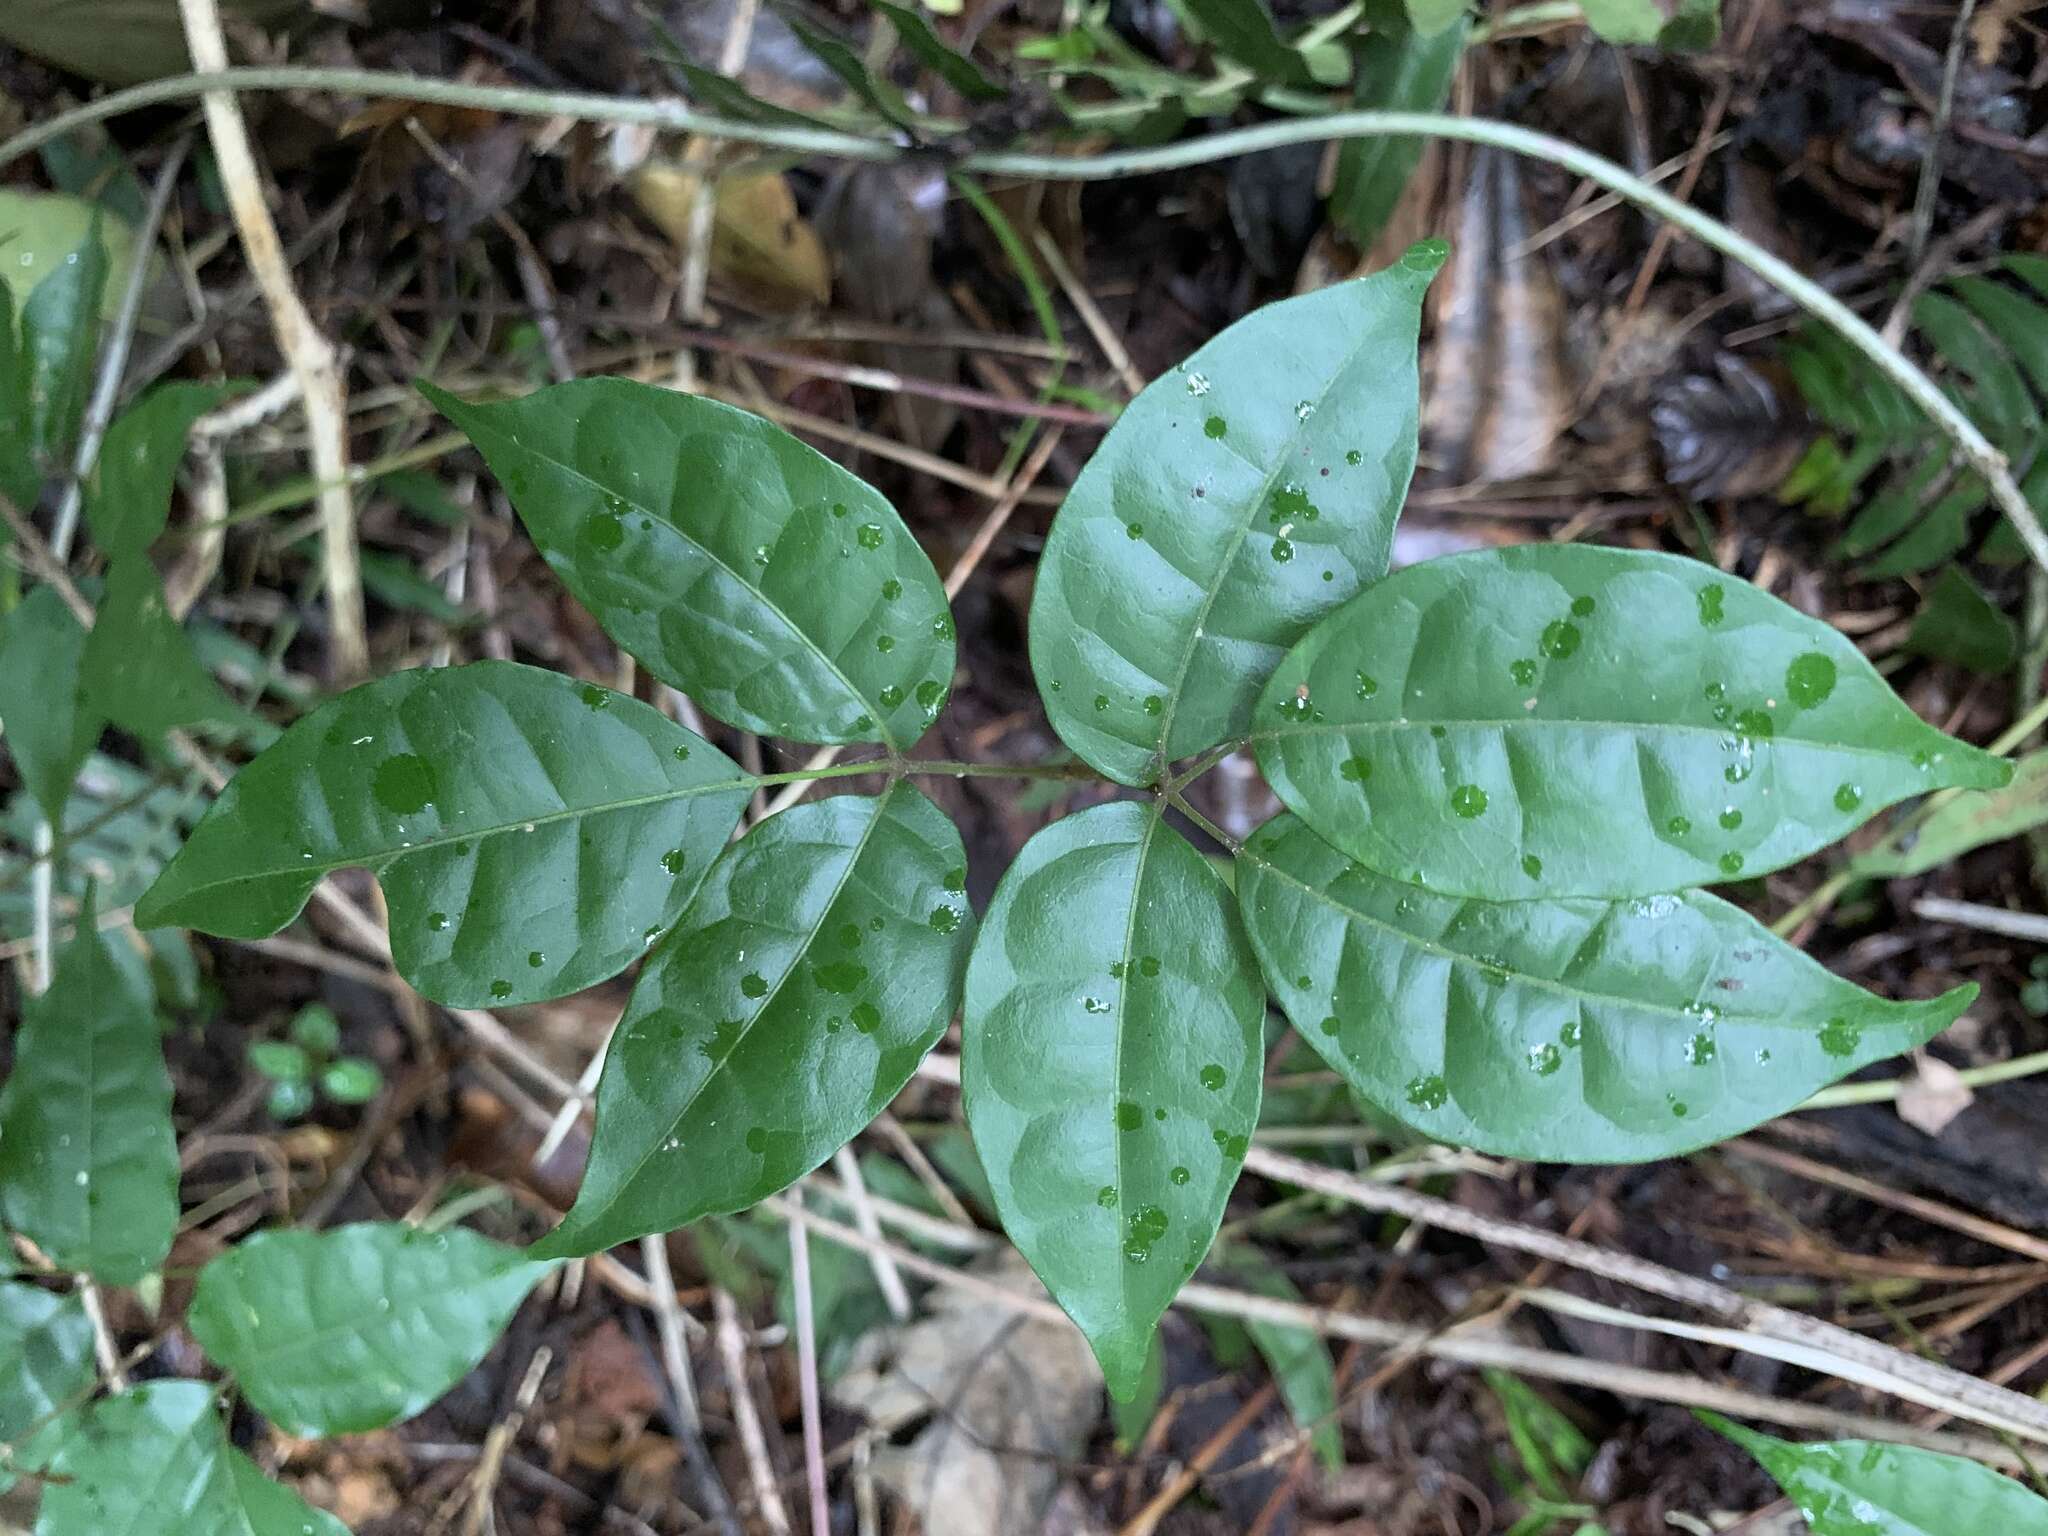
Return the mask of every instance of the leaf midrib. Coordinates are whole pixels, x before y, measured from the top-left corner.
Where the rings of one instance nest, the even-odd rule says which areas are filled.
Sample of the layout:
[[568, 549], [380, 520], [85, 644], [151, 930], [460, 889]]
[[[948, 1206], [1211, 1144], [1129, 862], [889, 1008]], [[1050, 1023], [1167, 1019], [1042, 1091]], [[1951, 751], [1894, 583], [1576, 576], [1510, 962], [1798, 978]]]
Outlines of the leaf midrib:
[[[1910, 756], [1905, 750], [1788, 736], [1740, 736], [1731, 727], [1582, 718], [1529, 716], [1520, 718], [1491, 719], [1444, 717], [1416, 718], [1394, 721], [1361, 721], [1348, 724], [1331, 721], [1257, 729], [1242, 738], [1250, 746], [1262, 741], [1311, 736], [1343, 737], [1356, 732], [1394, 733], [1433, 729], [1506, 729], [1567, 728], [1712, 736], [1723, 739], [1735, 734], [1755, 748], [1794, 747], [1869, 758], [1896, 759]], [[1967, 755], [1985, 755], [1980, 748], [1942, 738], [1951, 745], [1959, 745]], [[1915, 716], [1917, 723], [1931, 734], [1940, 735]]]
[[[1503, 971], [1517, 983], [1583, 1005], [1623, 1006], [1653, 1015], [1696, 1022], [1697, 1016], [1688, 1014], [1683, 1007], [1582, 990], [1562, 982], [1525, 973], [1510, 965], [1487, 962], [1434, 941], [1423, 939], [1387, 921], [1350, 906], [1257, 853], [1247, 844], [1236, 854], [1281, 881], [1301, 891], [1338, 914], [1432, 956], [1472, 969]], [[1777, 1015], [1750, 1015], [1724, 1009], [1723, 1016], [1768, 1027]], [[1596, 901], [1611, 909], [1616, 902], [1599, 898], [1567, 898]], [[1470, 898], [1452, 898], [1464, 905], [1473, 904]], [[1535, 901], [1515, 905], [1548, 904]]]
[[[1232, 570], [1273, 485], [1285, 474], [1292, 451], [1306, 433], [1306, 425], [1370, 346], [1370, 338], [1359, 338], [1313, 398], [1316, 409], [1307, 420], [1298, 418], [1296, 430], [1289, 434], [1275, 464], [1266, 471], [1255, 496], [1249, 500], [1239, 524], [1217, 566], [1213, 581], [1207, 586], [1170, 682], [1151, 759], [1154, 779], [1165, 775], [1172, 728], [1186, 690], [1187, 677], [1213, 606]], [[1251, 461], [1232, 447], [1227, 449], [1245, 463]]]
[[[1133, 944], [1146, 866], [1157, 836], [1163, 827], [1163, 801], [1155, 798], [1146, 809], [1146, 819], [1130, 886], [1131, 893], [1121, 951], [1124, 970], [1118, 984], [1115, 1047], [1112, 1064], [1111, 1124], [1115, 1126], [1115, 1106], [1123, 1097], [1123, 1059], [1127, 1033], [1124, 1026], [1136, 968]], [[1123, 1152], [1127, 1138], [1119, 1127], [1115, 1140], [1115, 1172], [1120, 1202], [1129, 1188]], [[1123, 1324], [1128, 1325], [1132, 1311], [1130, 1264], [1116, 1266], [1124, 1280], [1119, 1289]], [[1119, 1218], [1117, 1249], [1121, 1248], [1121, 1230], [1125, 1218]]]
[[658, 527], [669, 530], [737, 584], [806, 648], [875, 722], [881, 741], [894, 754], [903, 750], [887, 722], [888, 710], [860, 690], [831, 656], [758, 586], [657, 508], [607, 487], [572, 465], [502, 434], [513, 450], [553, 467], [602, 496], [617, 497], [650, 519]]
[[215, 891], [287, 876], [306, 876], [316, 880], [339, 870], [351, 868], [381, 869], [385, 864], [447, 846], [517, 833], [524, 835], [528, 829], [659, 804], [722, 791], [745, 791], [757, 783], [755, 776], [742, 774], [735, 777], [580, 807], [570, 807], [485, 826], [451, 831], [405, 844], [341, 857], [249, 871], [244, 869], [230, 876], [187, 886], [179, 898], [180, 902]]

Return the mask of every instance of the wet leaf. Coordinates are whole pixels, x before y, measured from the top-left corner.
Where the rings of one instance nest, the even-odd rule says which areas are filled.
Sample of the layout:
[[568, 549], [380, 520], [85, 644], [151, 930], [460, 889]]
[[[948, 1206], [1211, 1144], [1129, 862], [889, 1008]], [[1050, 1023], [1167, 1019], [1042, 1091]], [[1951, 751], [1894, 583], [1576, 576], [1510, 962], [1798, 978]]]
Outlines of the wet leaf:
[[1271, 988], [1301, 1035], [1369, 1102], [1439, 1141], [1537, 1161], [1630, 1162], [1670, 1156], [1731, 1136], [1793, 1108], [1815, 1090], [1859, 1068], [1923, 1043], [1951, 1023], [1977, 993], [1972, 984], [1923, 1002], [1886, 1002], [1832, 975], [1734, 907], [1700, 891], [1622, 900], [1573, 899], [1492, 903], [1434, 896], [1353, 865], [1296, 818], [1284, 814], [1257, 831], [1239, 855], [1238, 894], [1245, 922]]
[[197, 1279], [188, 1319], [192, 1334], [215, 1362], [233, 1374], [246, 1399], [287, 1434], [304, 1437], [363, 1432], [416, 1415], [470, 1372], [550, 1265], [460, 1227], [429, 1234], [401, 1223], [367, 1222], [322, 1231], [274, 1229], [249, 1237], [207, 1264]]
[[1245, 730], [1258, 689], [1285, 651], [1312, 623], [1385, 571], [1393, 526], [1412, 472], [1416, 440], [1415, 338], [1422, 292], [1444, 256], [1442, 244], [1426, 242], [1380, 273], [1256, 310], [1148, 387], [1126, 408], [1074, 485], [1053, 524], [1038, 572], [1029, 628], [1032, 666], [1053, 727], [1080, 757], [1120, 783], [1150, 783], [1172, 762]]
[[[1408, 111], [1437, 111], [1443, 109], [1465, 44], [1466, 13], [1462, 2], [1448, 6], [1448, 17], [1408, 22], [1397, 0], [1379, 0], [1367, 8], [1371, 30], [1356, 42], [1358, 69], [1353, 92], [1354, 105], [1363, 108]], [[1427, 144], [1420, 138], [1388, 135], [1345, 140], [1339, 149], [1335, 182], [1329, 197], [1329, 214], [1355, 246], [1367, 250], [1385, 227]]]
[[178, 1215], [178, 1154], [170, 1116], [172, 1089], [163, 1058], [154, 996], [142, 958], [119, 931], [100, 932], [90, 902], [77, 919], [77, 933], [57, 954], [54, 979], [45, 992], [23, 998], [12, 1072], [0, 1093], [0, 1223], [35, 1242], [58, 1268], [84, 1271], [106, 1285], [130, 1285], [155, 1268], [168, 1253]]
[[2019, 757], [2012, 780], [2000, 788], [1962, 793], [1935, 807], [1904, 849], [1893, 853], [1879, 848], [1855, 857], [1851, 867], [1859, 874], [1888, 878], [1912, 876], [1939, 868], [1977, 848], [2002, 841], [2048, 824], [2048, 749]]
[[1749, 585], [1687, 558], [1584, 546], [1535, 545], [1454, 556], [1398, 571], [1318, 626], [1286, 657], [1259, 702], [1253, 735], [1260, 763], [1277, 794], [1325, 838], [1372, 870], [1440, 893], [1492, 900], [1645, 894], [1770, 871], [1825, 847], [1889, 804], [1944, 786], [1989, 788], [2005, 783], [2010, 765], [1927, 726], [1900, 701], [1849, 640]]
[[0, 1283], [0, 1361], [8, 1362], [0, 1374], [0, 1493], [12, 1482], [8, 1447], [19, 1447], [55, 1421], [59, 1413], [83, 1402], [95, 1380], [91, 1327], [79, 1294], [61, 1295], [24, 1284]]
[[1120, 800], [1058, 820], [1028, 841], [998, 887], [969, 965], [963, 1017], [962, 1085], [965, 1113], [1007, 1233], [1094, 1348], [1115, 1397], [1135, 1395], [1157, 1319], [1208, 1251], [1259, 1112], [1264, 997], [1228, 892], [1208, 863], [1146, 804]]
[[2016, 1536], [2039, 1536], [2048, 1531], [2048, 1503], [2019, 1483], [1963, 1458], [1886, 1442], [1852, 1440], [1796, 1443], [1754, 1431], [1711, 1412], [1698, 1412], [1703, 1421], [1753, 1455], [1799, 1509], [1814, 1536], [1973, 1536], [1994, 1531]]
[[231, 1445], [214, 1403], [216, 1388], [198, 1381], [156, 1380], [95, 1403], [78, 1415], [51, 1455], [36, 1536], [91, 1536], [148, 1531], [154, 1536], [349, 1536], [344, 1526], [330, 1514], [312, 1508], [290, 1490], [267, 1479], [249, 1458]]
[[243, 939], [271, 934], [295, 918], [321, 877], [357, 865], [377, 872], [390, 908], [392, 946], [399, 973], [430, 998], [455, 1005], [484, 1006], [546, 999], [604, 981], [631, 963], [671, 923], [735, 826], [749, 791], [738, 768], [710, 745], [642, 703], [571, 678], [511, 663], [481, 662], [459, 667], [403, 671], [353, 690], [305, 715], [235, 777], [136, 909], [140, 926], [178, 925]]
[[165, 528], [174, 482], [192, 425], [229, 395], [229, 389], [220, 385], [174, 382], [158, 386], [113, 420], [102, 443], [95, 479], [84, 501], [85, 514], [97, 545], [112, 558], [141, 554]]
[[54, 589], [37, 587], [0, 621], [0, 738], [13, 758], [16, 771], [52, 826], [63, 825], [63, 809], [79, 771], [100, 731], [98, 716], [79, 695], [78, 678], [87, 635]]
[[760, 417], [705, 399], [611, 378], [554, 385], [516, 401], [474, 406], [425, 385], [426, 395], [478, 444], [552, 568], [620, 645], [714, 716], [760, 734], [818, 743], [877, 741], [899, 750], [918, 739], [936, 716], [951, 682], [955, 653], [953, 622], [937, 573], [880, 493]]
[[915, 788], [900, 781], [882, 797], [838, 796], [795, 807], [764, 822], [723, 853], [639, 978], [607, 1058], [598, 1093], [597, 1122], [589, 1165], [575, 1207], [535, 1252], [573, 1256], [754, 1204], [815, 1168], [869, 1124], [902, 1088], [953, 1017], [974, 920], [964, 892], [966, 856], [952, 822]]

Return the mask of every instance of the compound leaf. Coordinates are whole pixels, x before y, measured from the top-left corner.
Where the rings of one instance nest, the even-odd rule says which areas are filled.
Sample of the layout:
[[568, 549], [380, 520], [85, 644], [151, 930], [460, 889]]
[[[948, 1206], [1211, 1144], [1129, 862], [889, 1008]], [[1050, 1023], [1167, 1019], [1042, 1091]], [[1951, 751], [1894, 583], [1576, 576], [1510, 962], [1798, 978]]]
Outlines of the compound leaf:
[[1091, 1343], [1114, 1395], [1128, 1399], [1138, 1391], [1155, 1323], [1208, 1251], [1258, 1117], [1264, 994], [1227, 890], [1211, 866], [1148, 805], [1120, 800], [1058, 820], [1028, 841], [997, 889], [969, 964], [963, 1018], [962, 1087], [966, 1116], [1006, 1232]]
[[1110, 430], [1055, 517], [1039, 568], [1030, 619], [1030, 660], [1052, 724], [1069, 748], [1109, 777], [1135, 786], [1160, 778], [1166, 763], [1204, 750], [1246, 729], [1260, 685], [1309, 625], [1385, 572], [1394, 524], [1412, 473], [1417, 431], [1416, 338], [1421, 296], [1446, 253], [1441, 242], [1425, 242], [1379, 273], [1265, 307], [1232, 326], [1137, 396]]
[[76, 919], [76, 934], [58, 954], [54, 979], [46, 992], [24, 998], [13, 1070], [0, 1094], [0, 1222], [34, 1241], [58, 1268], [84, 1271], [107, 1285], [130, 1285], [155, 1268], [168, 1253], [178, 1214], [179, 1159], [170, 1115], [172, 1088], [164, 1062], [154, 996], [144, 961], [119, 931], [100, 932], [90, 900]]
[[95, 479], [83, 505], [97, 545], [111, 557], [138, 554], [156, 540], [167, 522], [173, 485], [193, 424], [232, 393], [226, 386], [176, 381], [156, 387], [109, 425], [98, 459]]
[[1887, 1442], [1853, 1440], [1797, 1443], [1754, 1431], [1711, 1412], [1700, 1411], [1702, 1420], [1752, 1454], [1796, 1505], [1814, 1536], [1970, 1536], [1993, 1531], [2015, 1536], [2048, 1536], [2048, 1502], [2013, 1480], [1964, 1458]]
[[953, 1018], [973, 922], [964, 891], [966, 859], [957, 830], [915, 787], [899, 782], [881, 797], [839, 796], [795, 807], [764, 822], [721, 856], [641, 975], [607, 1056], [598, 1094], [595, 1136], [584, 1184], [566, 1221], [534, 1251], [576, 1256], [753, 1204], [818, 1166], [874, 1119], [906, 1083]]
[[389, 905], [396, 968], [423, 993], [446, 1004], [479, 1006], [550, 998], [607, 980], [635, 960], [674, 918], [736, 824], [750, 787], [736, 764], [644, 703], [558, 674], [500, 661], [402, 672], [351, 690], [301, 718], [234, 778], [136, 909], [140, 926], [181, 925], [240, 939], [271, 934], [296, 917], [321, 876], [357, 865], [377, 872]]
[[1628, 1162], [1674, 1155], [1752, 1128], [1855, 1069], [1922, 1044], [1954, 1020], [1977, 992], [1971, 984], [1926, 1001], [1887, 1002], [1835, 977], [1732, 906], [1701, 891], [1617, 901], [1578, 898], [1493, 904], [1431, 895], [1352, 864], [1295, 817], [1284, 814], [1258, 830], [1238, 855], [1238, 894], [1249, 936], [1276, 996], [1299, 1032], [1365, 1099], [1436, 1139], [1503, 1156], [1547, 1161]]
[[215, 1388], [197, 1381], [159, 1379], [93, 1404], [72, 1421], [51, 1456], [36, 1536], [248, 1536], [349, 1536], [342, 1523], [265, 1477], [249, 1458], [231, 1445], [214, 1405]]
[[87, 634], [53, 588], [37, 586], [0, 623], [0, 729], [19, 776], [52, 826], [63, 826], [63, 812], [78, 773], [99, 733], [99, 718], [80, 696], [78, 683]]
[[1998, 787], [2010, 776], [2010, 764], [1942, 734], [1911, 713], [1849, 640], [1753, 587], [1686, 558], [1614, 549], [1546, 544], [1459, 555], [1408, 568], [1379, 583], [1316, 628], [1285, 658], [1259, 702], [1253, 731], [1259, 762], [1278, 796], [1327, 840], [1373, 870], [1442, 894], [1497, 900], [1660, 892], [1779, 868], [1826, 846], [1887, 805], [1943, 786]]
[[460, 1227], [430, 1234], [399, 1223], [367, 1222], [321, 1231], [275, 1229], [255, 1234], [208, 1263], [196, 1282], [188, 1320], [192, 1333], [215, 1362], [233, 1373], [247, 1400], [289, 1435], [316, 1436], [359, 1432], [386, 1426], [418, 1413], [465, 1376], [483, 1356], [548, 1265]]
[[553, 386], [512, 402], [470, 405], [428, 385], [421, 388], [475, 443], [502, 482], [546, 561], [620, 646], [721, 720], [760, 734], [817, 743], [881, 742], [900, 751], [933, 721], [950, 685], [955, 655], [953, 619], [932, 564], [888, 503], [865, 483], [770, 422], [714, 401], [617, 379], [592, 379]]

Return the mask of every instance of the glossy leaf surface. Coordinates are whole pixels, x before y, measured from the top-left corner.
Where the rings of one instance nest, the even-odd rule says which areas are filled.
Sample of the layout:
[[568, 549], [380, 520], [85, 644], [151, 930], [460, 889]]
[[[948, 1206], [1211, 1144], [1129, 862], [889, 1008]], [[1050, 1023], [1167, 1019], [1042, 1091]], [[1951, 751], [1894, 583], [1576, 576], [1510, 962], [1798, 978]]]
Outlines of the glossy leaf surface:
[[85, 1271], [106, 1285], [130, 1285], [160, 1264], [169, 1250], [178, 1214], [179, 1160], [170, 1115], [172, 1095], [151, 988], [142, 959], [119, 930], [101, 933], [90, 905], [78, 920], [78, 933], [58, 953], [53, 981], [45, 993], [24, 997], [12, 1071], [0, 1095], [0, 1223], [34, 1241], [58, 1268]]
[[1126, 1399], [1137, 1390], [1156, 1321], [1209, 1249], [1259, 1113], [1264, 995], [1228, 892], [1206, 860], [1143, 803], [1123, 801], [1095, 806], [1054, 823], [1028, 841], [998, 887], [969, 965], [963, 1021], [962, 1083], [964, 1110], [1007, 1233], [1095, 1349], [1113, 1394]]
[[233, 1373], [247, 1400], [289, 1435], [314, 1436], [361, 1432], [397, 1422], [421, 1411], [473, 1369], [548, 1266], [462, 1227], [429, 1234], [399, 1223], [371, 1222], [314, 1232], [279, 1228], [252, 1235], [207, 1264], [197, 1280], [189, 1315], [190, 1331], [215, 1362]]
[[1259, 702], [1253, 740], [1274, 791], [1325, 838], [1370, 868], [1436, 892], [1498, 901], [1560, 895], [1627, 896], [1761, 874], [1817, 851], [1894, 802], [1944, 786], [1993, 787], [2006, 781], [2010, 765], [1927, 726], [1895, 696], [1849, 640], [1749, 585], [1687, 558], [1582, 546], [1535, 545], [1449, 557], [1396, 572], [1314, 629], [1277, 670]]
[[889, 504], [866, 483], [760, 417], [699, 397], [613, 378], [556, 385], [516, 401], [476, 406], [429, 388], [428, 397], [471, 437], [499, 478], [548, 563], [619, 644], [717, 718], [764, 735], [818, 743], [881, 742], [899, 750], [917, 739], [934, 719], [950, 685], [955, 654], [953, 621], [936, 571]]
[[231, 392], [223, 386], [181, 381], [159, 385], [113, 420], [102, 444], [94, 483], [84, 499], [84, 510], [96, 544], [110, 556], [141, 553], [164, 530], [174, 484], [192, 425]]
[[[22, 1446], [56, 1422], [59, 1413], [83, 1403], [95, 1380], [91, 1326], [78, 1294], [62, 1296], [27, 1284], [0, 1283], [0, 1447]], [[0, 1448], [0, 1492], [12, 1481], [9, 1451]]]
[[214, 1403], [215, 1388], [198, 1381], [157, 1380], [92, 1404], [58, 1445], [50, 1460], [36, 1536], [349, 1536], [339, 1521], [264, 1476], [251, 1460], [231, 1445]]
[[1886, 1002], [1832, 975], [1731, 905], [1701, 891], [1624, 900], [1568, 899], [1497, 904], [1434, 896], [1353, 865], [1294, 817], [1283, 815], [1257, 831], [1239, 856], [1238, 894], [1246, 925], [1274, 993], [1298, 1030], [1365, 1099], [1439, 1141], [1532, 1161], [1627, 1162], [1672, 1155], [1736, 1134], [1794, 1107], [1815, 1090], [1865, 1065], [1919, 1045], [1950, 1024], [1976, 994], [1972, 984], [1923, 1002]]
[[643, 971], [610, 1049], [598, 1091], [596, 1132], [583, 1186], [565, 1222], [534, 1251], [552, 1255], [583, 1254], [753, 1204], [816, 1167], [873, 1120], [901, 1089], [953, 1018], [974, 923], [964, 892], [966, 857], [952, 822], [916, 789], [900, 782], [882, 797], [838, 796], [794, 807], [767, 820], [725, 851]]
[[51, 824], [59, 826], [76, 777], [100, 730], [96, 713], [80, 698], [78, 683], [87, 634], [53, 588], [37, 587], [0, 621], [0, 738], [13, 758], [17, 773]]
[[1700, 1418], [1752, 1454], [1797, 1506], [1815, 1536], [2048, 1536], [2048, 1502], [2017, 1482], [1968, 1459], [1903, 1445], [1876, 1441], [1792, 1442], [1754, 1431], [1713, 1413], [1701, 1412]]
[[1316, 620], [1385, 572], [1394, 524], [1413, 469], [1417, 428], [1416, 334], [1422, 294], [1445, 254], [1441, 243], [1427, 243], [1384, 271], [1256, 310], [1148, 387], [1125, 409], [1075, 483], [1053, 524], [1036, 580], [1030, 623], [1031, 663], [1053, 727], [1080, 757], [1120, 783], [1151, 783], [1169, 762], [1204, 750], [1247, 728], [1258, 690], [1286, 651]]
[[235, 777], [138, 907], [136, 921], [246, 938], [273, 933], [295, 917], [322, 875], [359, 865], [376, 871], [390, 907], [392, 944], [398, 971], [424, 994], [444, 1003], [478, 1006], [550, 998], [603, 981], [627, 966], [674, 918], [735, 825], [748, 794], [739, 769], [713, 747], [645, 704], [572, 678], [511, 663], [481, 662], [459, 667], [404, 671], [352, 690], [304, 716]]

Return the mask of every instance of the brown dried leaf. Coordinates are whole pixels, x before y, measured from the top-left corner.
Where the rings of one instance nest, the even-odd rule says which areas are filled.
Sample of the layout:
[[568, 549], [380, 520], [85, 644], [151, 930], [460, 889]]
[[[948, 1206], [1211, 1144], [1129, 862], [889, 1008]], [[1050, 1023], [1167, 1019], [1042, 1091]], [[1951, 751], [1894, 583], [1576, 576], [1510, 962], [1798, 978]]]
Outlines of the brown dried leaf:
[[[711, 273], [766, 310], [783, 311], [829, 302], [831, 293], [830, 263], [816, 232], [801, 216], [787, 181], [778, 173], [742, 173], [717, 179], [711, 254]], [[696, 173], [674, 162], [655, 159], [644, 164], [628, 179], [628, 188], [640, 209], [680, 250], [687, 247], [691, 214], [702, 180]]]

